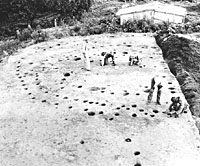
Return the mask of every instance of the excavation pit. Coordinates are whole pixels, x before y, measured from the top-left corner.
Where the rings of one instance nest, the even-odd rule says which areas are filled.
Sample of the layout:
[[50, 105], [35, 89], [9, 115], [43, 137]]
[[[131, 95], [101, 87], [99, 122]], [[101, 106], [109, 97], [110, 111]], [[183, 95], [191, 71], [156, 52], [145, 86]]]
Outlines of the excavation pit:
[[88, 112], [89, 117], [90, 116], [94, 116], [95, 114], [95, 112]]
[[132, 114], [132, 117], [137, 117], [137, 114], [133, 113], [135, 114]]

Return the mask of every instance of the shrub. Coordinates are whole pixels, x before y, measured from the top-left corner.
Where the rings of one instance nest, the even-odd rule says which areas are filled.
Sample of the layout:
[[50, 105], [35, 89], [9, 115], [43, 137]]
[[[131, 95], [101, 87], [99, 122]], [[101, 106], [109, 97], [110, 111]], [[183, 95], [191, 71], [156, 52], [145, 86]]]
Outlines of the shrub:
[[169, 28], [170, 24], [169, 22], [163, 21], [162, 26], [163, 24], [163, 29], [161, 30], [167, 30]]
[[11, 54], [19, 48], [20, 44], [21, 43], [17, 40], [13, 40], [11, 41], [5, 41], [0, 44], [0, 59], [4, 57], [2, 56], [6, 56], [3, 54], [3, 51], [7, 51], [9, 55], [10, 54]]
[[107, 26], [107, 30], [105, 30], [109, 33], [113, 33], [121, 31], [120, 20], [120, 19], [114, 16], [114, 19], [113, 17], [111, 21], [106, 21], [108, 22]]
[[32, 34], [32, 37], [35, 43], [39, 43], [45, 41], [47, 41], [49, 37], [48, 33], [44, 31], [39, 30], [35, 30]]
[[196, 28], [196, 32], [200, 32], [200, 25], [197, 25]]
[[75, 25], [72, 30], [76, 33], [78, 33], [80, 31], [81, 27], [79, 25]]
[[71, 26], [69, 29], [69, 35], [72, 36], [77, 36], [79, 33], [81, 29], [81, 24], [77, 24], [79, 25]]
[[87, 26], [83, 25], [80, 30], [79, 33], [79, 35], [84, 36], [90, 35], [89, 34], [89, 28]]
[[156, 32], [156, 31], [160, 30], [159, 25], [157, 24], [153, 24], [155, 23], [151, 22], [150, 25], [149, 25], [152, 32]]
[[69, 18], [67, 20], [67, 24], [70, 26], [75, 26], [77, 24], [77, 20]]
[[96, 34], [100, 34], [104, 32], [102, 31], [100, 26], [94, 26], [90, 28], [89, 31], [90, 36], [91, 35]]
[[65, 36], [65, 34], [61, 31], [56, 30], [56, 32], [52, 35], [56, 38], [59, 39]]
[[99, 19], [95, 18], [92, 17], [94, 16], [91, 17], [82, 19], [81, 22], [83, 24], [87, 25], [88, 27], [92, 27], [100, 24]]
[[56, 0], [54, 1], [50, 1], [51, 5], [50, 5], [52, 10], [56, 10], [55, 11], [63, 16], [67, 16], [72, 18], [74, 16], [76, 18], [80, 18], [81, 16], [84, 12], [84, 11], [88, 11], [91, 5], [91, 0], [72, 1], [66, 0]]
[[61, 31], [64, 35], [65, 36], [70, 36], [70, 30], [68, 26], [64, 26], [66, 27], [62, 27], [61, 30]]
[[105, 23], [101, 23], [100, 26], [103, 32], [106, 32], [107, 26]]
[[123, 24], [122, 27], [123, 32], [136, 32], [136, 30], [140, 29], [138, 28], [138, 24], [136, 23], [139, 23], [135, 20], [133, 21], [128, 21]]
[[142, 30], [143, 30], [144, 24], [145, 19], [144, 21], [143, 19], [141, 20], [136, 21], [137, 27], [137, 29]]
[[24, 41], [32, 38], [31, 34], [32, 32], [27, 28], [26, 28], [22, 30], [20, 38], [20, 41]]
[[176, 24], [175, 29], [176, 33], [182, 33], [186, 30], [185, 29], [184, 25], [180, 24]]
[[158, 30], [168, 30], [170, 24], [166, 22], [164, 22], [157, 24], [159, 23], [154, 23], [153, 20], [151, 20], [144, 18], [145, 19], [138, 20], [128, 21], [124, 23], [121, 27], [122, 27], [122, 31], [125, 32], [132, 32], [141, 33], [141, 32], [145, 33], [150, 32], [154, 32]]

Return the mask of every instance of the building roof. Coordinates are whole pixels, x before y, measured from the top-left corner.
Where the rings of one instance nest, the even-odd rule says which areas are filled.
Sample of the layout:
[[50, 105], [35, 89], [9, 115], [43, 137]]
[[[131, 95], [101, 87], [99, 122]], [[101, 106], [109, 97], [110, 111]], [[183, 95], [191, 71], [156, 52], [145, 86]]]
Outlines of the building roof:
[[124, 15], [134, 13], [140, 12], [144, 11], [153, 10], [164, 13], [172, 14], [176, 15], [185, 16], [187, 14], [187, 10], [185, 8], [176, 6], [169, 4], [157, 2], [153, 1], [155, 2], [152, 2], [140, 5], [133, 6], [125, 8], [120, 9], [116, 14], [119, 15], [117, 16]]

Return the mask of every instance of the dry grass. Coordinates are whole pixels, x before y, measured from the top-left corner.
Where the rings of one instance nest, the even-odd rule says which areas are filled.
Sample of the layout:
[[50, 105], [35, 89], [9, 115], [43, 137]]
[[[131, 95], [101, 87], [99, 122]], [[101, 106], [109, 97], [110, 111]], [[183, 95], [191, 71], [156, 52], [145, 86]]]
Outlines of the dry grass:
[[20, 42], [17, 40], [9, 40], [5, 41], [1, 41], [0, 46], [0, 59], [5, 58], [3, 57], [8, 56], [5, 54], [4, 53], [5, 50], [8, 54], [9, 55], [10, 55], [17, 50], [20, 46]]

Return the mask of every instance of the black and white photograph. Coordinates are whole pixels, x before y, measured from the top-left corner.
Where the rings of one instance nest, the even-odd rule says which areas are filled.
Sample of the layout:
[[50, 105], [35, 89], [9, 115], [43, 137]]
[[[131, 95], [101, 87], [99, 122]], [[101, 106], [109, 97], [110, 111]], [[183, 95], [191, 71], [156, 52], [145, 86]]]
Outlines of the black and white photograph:
[[0, 166], [191, 166], [200, 166], [200, 0], [194, 0], [0, 0]]

